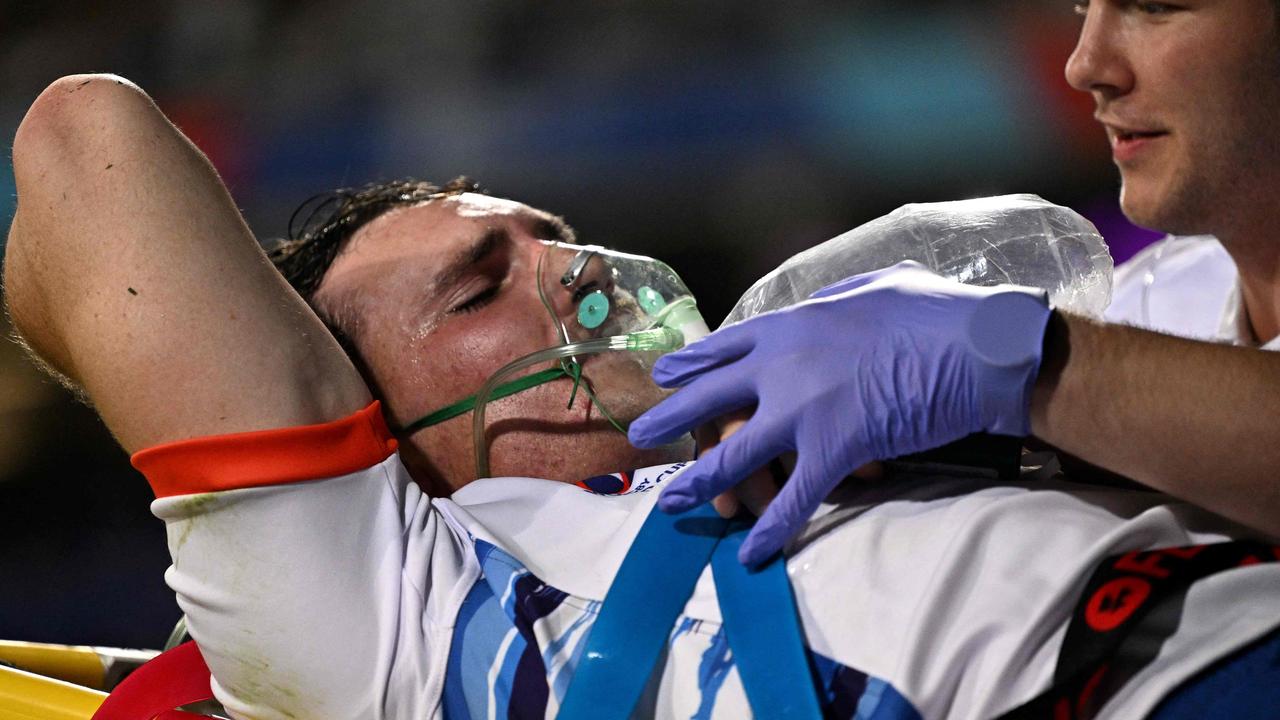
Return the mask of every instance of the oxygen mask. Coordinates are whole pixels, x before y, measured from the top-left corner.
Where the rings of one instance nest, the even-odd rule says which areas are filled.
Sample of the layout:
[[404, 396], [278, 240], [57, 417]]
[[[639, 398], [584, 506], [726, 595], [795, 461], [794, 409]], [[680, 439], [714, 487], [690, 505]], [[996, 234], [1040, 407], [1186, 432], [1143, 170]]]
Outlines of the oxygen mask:
[[[669, 266], [653, 258], [613, 251], [599, 246], [581, 246], [547, 241], [538, 259], [536, 277], [539, 300], [549, 316], [558, 344], [514, 359], [494, 372], [475, 394], [408, 424], [397, 434], [404, 437], [472, 410], [473, 443], [477, 478], [490, 476], [485, 410], [488, 403], [562, 378], [572, 381], [568, 391], [567, 408], [585, 396], [609, 423], [625, 435], [626, 429], [611, 410], [622, 398], [612, 397], [609, 377], [600, 374], [620, 372], [616, 365], [594, 363], [589, 372], [584, 372], [586, 357], [603, 353], [622, 353], [647, 376], [655, 359], [709, 333], [689, 289]], [[546, 369], [512, 378], [525, 369], [550, 364]]]

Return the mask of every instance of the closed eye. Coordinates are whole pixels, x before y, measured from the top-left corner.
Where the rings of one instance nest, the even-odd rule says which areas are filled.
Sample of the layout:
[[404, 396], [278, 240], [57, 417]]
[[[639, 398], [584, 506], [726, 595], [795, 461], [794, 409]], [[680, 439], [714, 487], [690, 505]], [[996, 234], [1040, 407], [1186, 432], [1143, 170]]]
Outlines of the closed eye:
[[466, 313], [473, 312], [487, 305], [495, 299], [500, 289], [500, 285], [492, 285], [450, 310], [450, 313]]

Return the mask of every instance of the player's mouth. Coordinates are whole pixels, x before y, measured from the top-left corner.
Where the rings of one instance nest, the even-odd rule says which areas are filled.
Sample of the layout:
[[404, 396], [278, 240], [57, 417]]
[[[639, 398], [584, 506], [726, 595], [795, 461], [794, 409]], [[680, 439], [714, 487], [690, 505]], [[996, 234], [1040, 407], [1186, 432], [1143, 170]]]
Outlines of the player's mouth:
[[1149, 152], [1153, 146], [1161, 139], [1169, 135], [1168, 131], [1124, 128], [1108, 125], [1108, 133], [1111, 139], [1114, 160], [1119, 163], [1131, 161], [1135, 159], [1144, 152]]

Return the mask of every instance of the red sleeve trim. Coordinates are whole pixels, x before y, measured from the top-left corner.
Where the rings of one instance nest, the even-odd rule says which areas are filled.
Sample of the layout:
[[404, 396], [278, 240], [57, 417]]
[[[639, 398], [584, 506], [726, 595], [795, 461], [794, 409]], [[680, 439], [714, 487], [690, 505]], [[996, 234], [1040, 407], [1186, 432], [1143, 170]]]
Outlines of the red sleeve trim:
[[306, 481], [349, 474], [380, 463], [396, 450], [397, 445], [382, 416], [379, 401], [374, 401], [370, 406], [342, 419], [322, 424], [197, 438], [168, 443], [139, 451], [131, 457], [132, 465], [144, 474], [158, 498], [179, 495]]

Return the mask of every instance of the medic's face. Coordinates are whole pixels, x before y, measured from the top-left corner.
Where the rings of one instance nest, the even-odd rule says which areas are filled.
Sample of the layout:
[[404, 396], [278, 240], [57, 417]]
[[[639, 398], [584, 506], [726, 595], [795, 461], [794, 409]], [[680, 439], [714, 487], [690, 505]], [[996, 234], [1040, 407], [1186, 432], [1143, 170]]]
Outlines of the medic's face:
[[[368, 366], [365, 374], [397, 427], [474, 393], [494, 371], [515, 358], [562, 342], [537, 294], [538, 257], [549, 251], [548, 266], [560, 269], [573, 253], [546, 249], [545, 240], [573, 241], [572, 232], [557, 218], [512, 201], [469, 193], [391, 211], [359, 230], [331, 267], [314, 298], [321, 306], [346, 314], [341, 319]], [[688, 443], [652, 451], [637, 451], [580, 392], [572, 409], [566, 408], [572, 382], [565, 378], [491, 403], [486, 413], [492, 473], [576, 481], [593, 475], [690, 458]], [[402, 456], [415, 478], [437, 494], [449, 493], [474, 478], [470, 412], [414, 434], [402, 443]], [[642, 367], [621, 355], [609, 354], [586, 359], [583, 372], [610, 397], [609, 411], [625, 423], [656, 403], [662, 395]], [[544, 293], [567, 325], [577, 317], [572, 292], [557, 283], [559, 272], [544, 272]]]
[[1091, 0], [1076, 5], [1084, 18], [1080, 40], [1066, 67], [1067, 80], [1077, 89], [1091, 93], [1098, 107], [1095, 116], [1105, 127], [1123, 183], [1121, 201], [1125, 213], [1138, 224], [1176, 233], [1225, 232], [1233, 230], [1248, 209], [1271, 202], [1280, 166], [1280, 56], [1274, 0], [1177, 0], [1169, 4], [1128, 0]]

